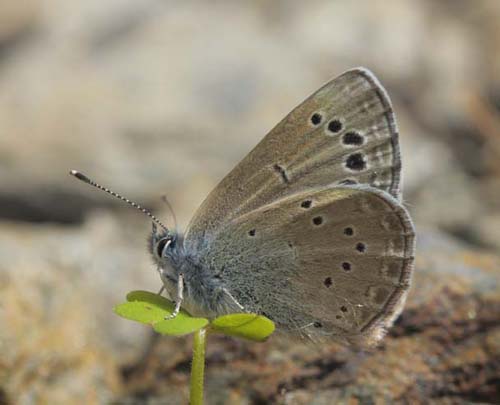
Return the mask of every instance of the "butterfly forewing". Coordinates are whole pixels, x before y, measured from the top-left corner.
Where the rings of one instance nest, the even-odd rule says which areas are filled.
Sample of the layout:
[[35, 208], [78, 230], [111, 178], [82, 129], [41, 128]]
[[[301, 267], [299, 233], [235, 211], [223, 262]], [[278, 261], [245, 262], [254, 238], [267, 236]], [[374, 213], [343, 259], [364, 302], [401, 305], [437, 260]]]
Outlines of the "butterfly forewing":
[[389, 98], [374, 76], [366, 69], [353, 69], [332, 80], [306, 100], [281, 121], [221, 182], [206, 199], [191, 222], [186, 235], [186, 244], [194, 251], [219, 231], [224, 223], [264, 205], [289, 195], [314, 187], [323, 187], [338, 184], [366, 184], [392, 194], [395, 198], [399, 198], [400, 182], [400, 164], [397, 129], [393, 112]]
[[408, 289], [413, 265], [414, 235], [412, 224], [404, 208], [387, 193], [365, 186], [343, 186], [311, 190], [291, 195], [252, 211], [227, 223], [205, 250], [199, 252], [200, 264], [218, 274], [235, 299], [248, 311], [263, 313], [277, 323], [278, 327], [293, 334], [308, 336], [314, 339], [331, 339], [345, 342], [374, 343], [400, 311]]

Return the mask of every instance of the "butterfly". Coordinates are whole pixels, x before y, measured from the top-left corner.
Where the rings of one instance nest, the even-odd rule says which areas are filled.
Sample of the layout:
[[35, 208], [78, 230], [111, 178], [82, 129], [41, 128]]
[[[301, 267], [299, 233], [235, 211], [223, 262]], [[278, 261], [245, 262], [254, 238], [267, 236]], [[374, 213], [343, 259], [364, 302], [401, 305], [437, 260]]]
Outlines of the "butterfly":
[[71, 171], [73, 175], [110, 193], [142, 210], [153, 219], [153, 230], [148, 244], [166, 290], [176, 301], [175, 317], [181, 307], [193, 315], [211, 318], [235, 312], [261, 313], [275, 322], [278, 330], [293, 336], [307, 337], [315, 341], [333, 341], [361, 346], [373, 345], [380, 340], [402, 310], [409, 290], [414, 265], [415, 233], [411, 218], [401, 202], [401, 160], [395, 115], [388, 95], [374, 75], [366, 68], [355, 68], [344, 73], [327, 83], [287, 115], [211, 192], [196, 212], [183, 235], [169, 229], [147, 210], [92, 181], [79, 172]]

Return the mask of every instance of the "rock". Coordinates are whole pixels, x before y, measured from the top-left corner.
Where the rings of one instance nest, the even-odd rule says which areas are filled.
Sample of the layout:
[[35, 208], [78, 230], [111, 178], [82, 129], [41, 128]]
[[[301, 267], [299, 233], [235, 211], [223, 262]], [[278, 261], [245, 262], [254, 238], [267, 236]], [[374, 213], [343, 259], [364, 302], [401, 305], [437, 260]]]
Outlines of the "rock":
[[[37, 227], [4, 222], [0, 226], [0, 293], [2, 297], [0, 304], [0, 345], [3, 355], [0, 364], [0, 390], [8, 400], [17, 403], [69, 403], [78, 398], [87, 403], [109, 403], [123, 388], [117, 364], [119, 358], [133, 361], [141, 355], [148, 331], [130, 322], [123, 322], [111, 312], [113, 305], [123, 301], [123, 295], [134, 283], [147, 285], [147, 278], [157, 276], [152, 272], [140, 272], [137, 260], [129, 260], [132, 256], [145, 258], [144, 242], [139, 243], [128, 227], [122, 227], [109, 216], [96, 215], [80, 230], [59, 225]], [[121, 244], [110, 243], [110, 239], [116, 242], [117, 234]], [[127, 241], [134, 241], [127, 250]]]

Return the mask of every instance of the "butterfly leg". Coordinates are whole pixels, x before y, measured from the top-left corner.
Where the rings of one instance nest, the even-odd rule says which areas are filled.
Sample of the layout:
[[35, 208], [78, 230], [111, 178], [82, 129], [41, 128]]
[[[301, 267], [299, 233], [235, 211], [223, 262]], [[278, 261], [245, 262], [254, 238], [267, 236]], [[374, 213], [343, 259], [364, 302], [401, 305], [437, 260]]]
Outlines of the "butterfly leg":
[[300, 333], [301, 337], [306, 339], [313, 343], [317, 343], [313, 337], [309, 332], [308, 334], [308, 328], [314, 326], [314, 322], [312, 322], [305, 325], [301, 326], [300, 327], [296, 325], [296, 326], [297, 327], [290, 330], [297, 331]]
[[176, 302], [174, 310], [171, 315], [165, 317], [165, 320], [169, 320], [173, 319], [179, 314], [183, 299], [184, 279], [183, 275], [181, 272], [178, 277]]
[[165, 289], [165, 288], [166, 287], [162, 286], [158, 293], [157, 294], [157, 295], [161, 295]]
[[223, 290], [232, 300], [238, 307], [241, 311], [244, 311], [244, 307], [232, 296], [226, 288], [223, 288]]

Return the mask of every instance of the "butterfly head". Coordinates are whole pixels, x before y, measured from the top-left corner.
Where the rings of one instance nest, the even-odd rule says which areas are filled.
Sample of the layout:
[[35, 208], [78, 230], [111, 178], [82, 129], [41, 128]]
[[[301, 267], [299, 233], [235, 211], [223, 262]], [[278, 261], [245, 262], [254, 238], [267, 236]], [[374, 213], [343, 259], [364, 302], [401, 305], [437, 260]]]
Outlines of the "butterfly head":
[[175, 297], [177, 292], [177, 288], [179, 273], [178, 269], [180, 268], [182, 260], [181, 254], [182, 248], [182, 236], [176, 233], [173, 233], [166, 229], [158, 229], [155, 222], [152, 223], [152, 231], [149, 238], [148, 245], [149, 250], [161, 279], [166, 290], [171, 297]]
[[149, 246], [150, 252], [155, 261], [160, 265], [162, 261], [172, 257], [177, 249], [177, 245], [179, 241], [178, 235], [169, 231], [168, 229], [164, 229], [158, 230], [156, 223], [152, 222], [152, 231], [151, 235], [149, 239]]

